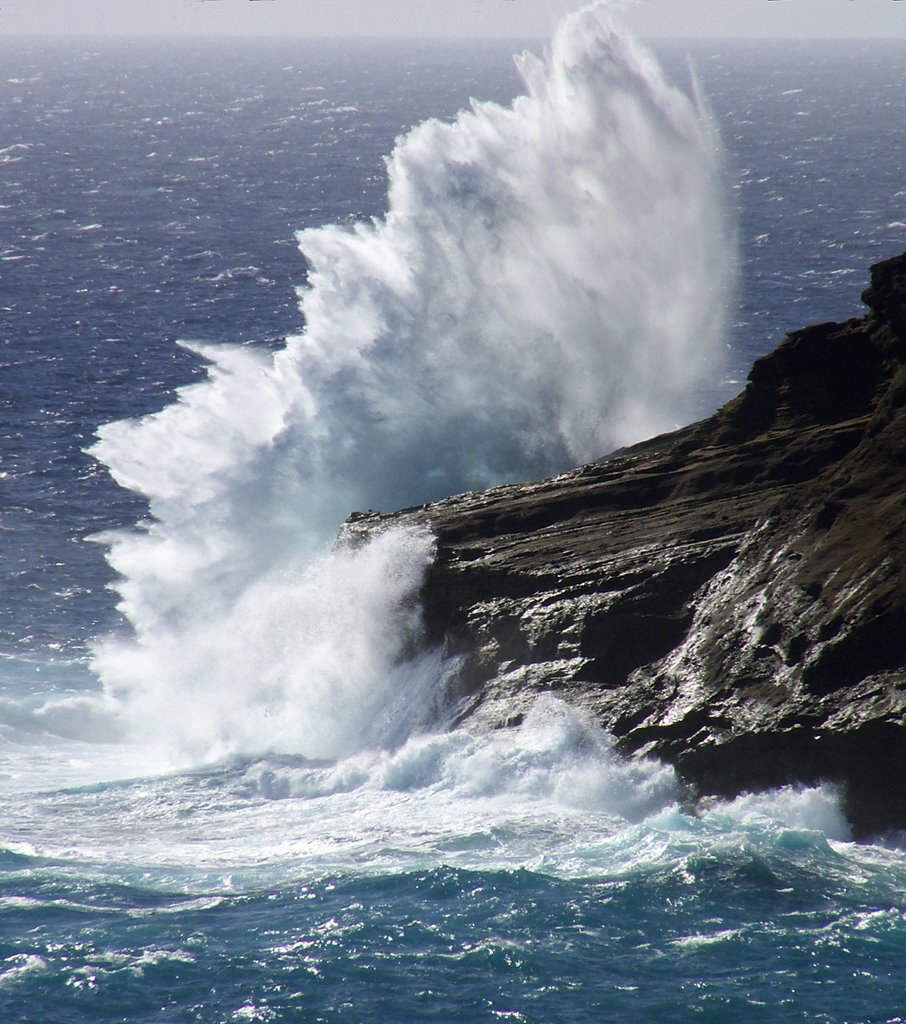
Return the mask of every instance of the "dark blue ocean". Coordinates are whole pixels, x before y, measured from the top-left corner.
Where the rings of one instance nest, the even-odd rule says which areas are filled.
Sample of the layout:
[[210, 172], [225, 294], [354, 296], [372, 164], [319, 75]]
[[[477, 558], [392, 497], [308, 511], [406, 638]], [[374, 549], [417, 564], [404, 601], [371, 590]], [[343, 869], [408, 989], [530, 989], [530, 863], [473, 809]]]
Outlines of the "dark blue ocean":
[[591, 13], [562, 28], [547, 58], [515, 66], [512, 54], [545, 42], [416, 42], [0, 40], [0, 1022], [49, 1022], [694, 1022], [889, 1024], [906, 1020], [906, 860], [894, 836], [854, 845], [831, 788], [782, 790], [689, 813], [668, 767], [619, 760], [602, 728], [557, 699], [540, 699], [518, 731], [490, 736], [448, 727], [443, 652], [410, 655], [420, 627], [412, 596], [431, 557], [430, 536], [389, 533], [357, 552], [330, 548], [345, 513], [365, 506], [389, 510], [460, 489], [541, 475], [709, 412], [742, 387], [749, 364], [797, 326], [858, 315], [869, 264], [906, 249], [906, 50], [896, 42], [657, 44], [657, 62]]

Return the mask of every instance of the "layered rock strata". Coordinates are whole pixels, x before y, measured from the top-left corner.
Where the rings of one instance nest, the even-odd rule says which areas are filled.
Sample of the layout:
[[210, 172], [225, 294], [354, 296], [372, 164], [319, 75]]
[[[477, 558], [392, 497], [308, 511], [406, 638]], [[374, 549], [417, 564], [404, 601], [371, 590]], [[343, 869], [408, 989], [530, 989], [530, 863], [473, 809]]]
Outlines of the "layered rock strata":
[[462, 659], [457, 681], [460, 718], [495, 727], [515, 724], [538, 693], [552, 692], [593, 713], [626, 753], [652, 755], [671, 763], [696, 793], [725, 796], [792, 783], [837, 782], [857, 837], [906, 825], [906, 254], [872, 267], [865, 318], [813, 326], [789, 335], [774, 352], [754, 363], [746, 390], [708, 419], [548, 480], [455, 497], [390, 517], [351, 516], [348, 530], [413, 519], [429, 523], [437, 538], [437, 556], [423, 592], [428, 640]]

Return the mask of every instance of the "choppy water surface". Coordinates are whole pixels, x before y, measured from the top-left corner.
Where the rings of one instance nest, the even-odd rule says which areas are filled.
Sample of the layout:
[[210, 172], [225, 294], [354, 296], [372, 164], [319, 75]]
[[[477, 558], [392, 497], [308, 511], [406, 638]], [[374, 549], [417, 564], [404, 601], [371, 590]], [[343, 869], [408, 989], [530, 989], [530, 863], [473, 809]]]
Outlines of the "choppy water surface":
[[898, 1021], [905, 929], [902, 855], [849, 843], [832, 794], [814, 790], [739, 801], [695, 819], [677, 810], [672, 774], [661, 766], [622, 764], [596, 729], [552, 701], [541, 703], [514, 737], [475, 737], [459, 732], [411, 740], [394, 753], [362, 754], [340, 762], [312, 764], [297, 758], [244, 760], [187, 772], [40, 791], [11, 781], [3, 809], [7, 841], [3, 862], [2, 995], [12, 1020], [38, 1020], [34, 1006], [56, 1007], [71, 1020], [546, 1020], [694, 1019]]
[[[328, 553], [338, 522], [352, 507], [392, 507], [468, 486], [543, 473], [714, 407], [787, 327], [854, 314], [868, 264], [905, 248], [903, 52], [893, 44], [692, 45], [698, 85], [715, 118], [693, 100], [684, 51], [662, 46], [663, 73], [639, 47], [590, 14], [562, 30], [546, 61], [510, 62], [513, 45], [4, 43], [0, 199], [0, 338], [2, 342], [0, 728], [0, 1014], [4, 1021], [821, 1021], [900, 1022], [903, 1006], [906, 863], [895, 845], [852, 845], [832, 790], [785, 791], [692, 813], [669, 768], [619, 760], [602, 730], [555, 700], [541, 700], [518, 731], [485, 737], [445, 728], [447, 663], [438, 651], [407, 661], [420, 627], [413, 596], [433, 552], [427, 534], [392, 532], [355, 551]], [[103, 546], [85, 539], [149, 517], [157, 525], [112, 537], [122, 611], [116, 613]], [[127, 491], [85, 450], [104, 424], [97, 453]], [[498, 102], [456, 117], [471, 95]]]

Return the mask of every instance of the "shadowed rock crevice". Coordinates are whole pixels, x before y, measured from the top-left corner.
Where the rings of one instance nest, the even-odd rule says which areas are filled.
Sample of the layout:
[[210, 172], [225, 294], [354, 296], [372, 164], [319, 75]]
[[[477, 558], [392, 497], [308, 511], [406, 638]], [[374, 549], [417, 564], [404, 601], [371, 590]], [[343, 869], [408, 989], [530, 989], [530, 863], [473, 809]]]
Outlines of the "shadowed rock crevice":
[[699, 793], [726, 796], [787, 783], [831, 781], [844, 788], [846, 810], [858, 836], [906, 825], [906, 386], [906, 254], [873, 267], [865, 318], [797, 330], [753, 366], [746, 389], [710, 418], [549, 480], [459, 496], [389, 517], [368, 516], [368, 526], [413, 518], [429, 524], [437, 536], [437, 557], [423, 590], [427, 639], [459, 657], [458, 712], [479, 727], [500, 727], [518, 720], [536, 694], [551, 690], [594, 713], [626, 752], [652, 753], [672, 763]]

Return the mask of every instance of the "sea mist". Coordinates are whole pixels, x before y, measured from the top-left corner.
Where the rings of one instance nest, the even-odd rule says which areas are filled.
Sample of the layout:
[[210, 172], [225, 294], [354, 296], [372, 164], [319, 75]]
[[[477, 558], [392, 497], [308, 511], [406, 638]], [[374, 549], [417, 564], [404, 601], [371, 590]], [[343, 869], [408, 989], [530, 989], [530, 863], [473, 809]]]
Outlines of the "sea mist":
[[431, 555], [431, 537], [418, 531], [387, 534], [353, 552], [326, 553], [343, 519], [352, 509], [396, 509], [464, 490], [551, 474], [688, 420], [696, 384], [716, 371], [734, 268], [732, 232], [724, 208], [719, 145], [707, 110], [666, 81], [651, 55], [615, 26], [604, 3], [565, 18], [544, 57], [517, 57], [526, 90], [509, 107], [477, 102], [450, 123], [430, 120], [400, 139], [388, 160], [388, 213], [370, 222], [303, 230], [298, 241], [310, 268], [299, 298], [307, 327], [277, 354], [186, 343], [211, 363], [207, 381], [182, 389], [176, 402], [157, 414], [103, 426], [93, 450], [120, 484], [148, 498], [150, 522], [104, 538], [133, 637], [99, 643], [94, 664], [134, 732], [169, 739], [193, 758], [274, 749], [326, 758], [401, 739], [425, 717], [410, 711], [446, 671], [438, 657], [401, 665], [420, 629], [415, 594]]

